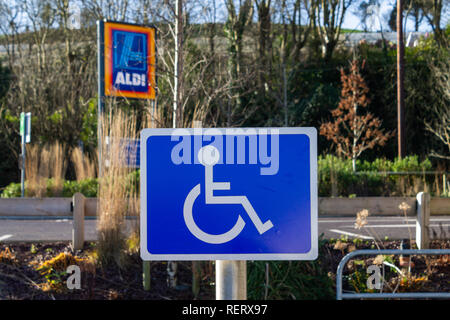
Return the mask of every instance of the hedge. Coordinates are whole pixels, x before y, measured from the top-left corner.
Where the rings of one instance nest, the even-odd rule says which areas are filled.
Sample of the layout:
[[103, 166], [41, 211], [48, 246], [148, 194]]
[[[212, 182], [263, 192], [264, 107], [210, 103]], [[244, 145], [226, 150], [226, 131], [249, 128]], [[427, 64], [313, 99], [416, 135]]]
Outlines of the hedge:
[[[357, 173], [353, 173], [351, 159], [343, 159], [330, 155], [318, 156], [318, 184], [319, 196], [323, 197], [336, 196], [352, 197], [357, 196], [414, 196], [420, 191], [427, 191], [433, 193], [438, 193], [439, 184], [441, 180], [441, 176], [426, 175], [422, 172], [433, 170], [430, 159], [419, 161], [418, 156], [410, 156], [392, 161], [385, 159], [377, 159], [371, 162], [357, 160]], [[80, 192], [87, 197], [97, 197], [98, 180], [93, 178], [80, 181], [64, 181], [62, 193], [58, 195], [52, 194], [52, 179], [47, 180], [47, 196], [53, 196], [71, 197], [75, 192]], [[1, 198], [20, 197], [20, 183], [11, 183], [2, 191]], [[132, 188], [139, 188], [139, 169], [128, 175], [124, 181]], [[386, 172], [413, 172], [409, 175], [402, 175], [382, 174]]]

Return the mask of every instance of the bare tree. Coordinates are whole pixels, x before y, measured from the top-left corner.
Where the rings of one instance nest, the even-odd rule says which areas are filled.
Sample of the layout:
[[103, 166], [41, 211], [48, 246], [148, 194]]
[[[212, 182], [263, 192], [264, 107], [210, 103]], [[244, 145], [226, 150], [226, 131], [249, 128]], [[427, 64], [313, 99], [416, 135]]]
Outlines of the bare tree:
[[[275, 106], [282, 109], [283, 119], [276, 120], [277, 123], [281, 123], [287, 127], [289, 123], [289, 116], [288, 79], [296, 67], [296, 64], [300, 62], [302, 49], [306, 44], [313, 26], [314, 16], [314, 3], [306, 0], [296, 0], [292, 1], [286, 0], [277, 0], [273, 6], [272, 11], [274, 24], [282, 27], [278, 32], [273, 31], [269, 38], [271, 42], [273, 38], [279, 39], [280, 43], [277, 47], [277, 51], [271, 49], [270, 58], [275, 62], [266, 67], [259, 67], [258, 73], [265, 74], [263, 85], [264, 93], [269, 95], [276, 102]], [[270, 114], [276, 113], [276, 110], [272, 110], [266, 105], [266, 112]]]
[[69, 11], [70, 7], [70, 0], [55, 0], [56, 8], [56, 14], [58, 18], [59, 16], [60, 28], [62, 29], [64, 37], [66, 65], [67, 69], [67, 73], [71, 73], [71, 66], [72, 58], [71, 60], [72, 48], [72, 34], [70, 26], [70, 20], [71, 12]]
[[88, 11], [97, 19], [106, 19], [118, 21], [127, 21], [130, 16], [130, 4], [129, 0], [81, 0], [81, 2], [86, 9]]
[[19, 21], [20, 6], [17, 4], [12, 5], [9, 1], [1, 0], [0, 3], [0, 31], [3, 36], [1, 39], [2, 44], [4, 47], [8, 57], [9, 68], [12, 69], [16, 59], [16, 45], [18, 48], [20, 54], [21, 48], [20, 38], [18, 35], [20, 26]]
[[[17, 16], [21, 17], [22, 26], [14, 26], [17, 51], [13, 50], [7, 51], [9, 61], [14, 61], [11, 65], [12, 78], [1, 111], [6, 113], [13, 117], [17, 117], [23, 111], [31, 111], [33, 118], [32, 122], [34, 141], [41, 144], [57, 140], [65, 144], [66, 148], [76, 147], [84, 134], [85, 141], [94, 139], [90, 138], [88, 128], [83, 128], [83, 124], [90, 115], [88, 111], [91, 106], [91, 98], [95, 96], [96, 80], [96, 60], [94, 36], [89, 35], [88, 29], [72, 30], [68, 28], [69, 0], [24, 1], [20, 0], [13, 9], [18, 10]], [[17, 133], [18, 129], [14, 122], [2, 117], [1, 125], [8, 134]], [[16, 152], [16, 146], [8, 145], [12, 152]], [[77, 44], [73, 45], [73, 38], [77, 38]], [[85, 145], [87, 150], [95, 145]]]
[[20, 0], [20, 5], [23, 11], [31, 23], [32, 31], [32, 37], [37, 50], [37, 54], [36, 57], [39, 70], [44, 70], [47, 65], [47, 38], [55, 21], [56, 11], [54, 3], [50, 0], [29, 0], [31, 1], [24, 0]]
[[[318, 2], [317, 1], [303, 0], [295, 0], [292, 10], [286, 10], [285, 15], [288, 19], [290, 23], [292, 37], [294, 44], [293, 50], [292, 50], [290, 55], [294, 57], [294, 62], [299, 62], [301, 50], [306, 44], [309, 39], [312, 28], [313, 29], [315, 18], [315, 13]], [[288, 12], [292, 11], [292, 15]]]
[[443, 154], [433, 150], [430, 154], [431, 156], [439, 158], [444, 159], [450, 160], [450, 107], [437, 108], [436, 106], [431, 110], [434, 115], [436, 120], [432, 123], [425, 122], [426, 129], [435, 135], [447, 148], [447, 153]]
[[270, 55], [272, 45], [271, 36], [271, 0], [255, 0], [255, 4], [257, 9], [258, 19], [258, 28], [259, 60], [259, 65], [258, 69], [259, 75], [259, 83], [260, 93], [264, 94], [264, 86], [267, 85], [265, 77], [268, 73], [270, 76], [272, 67], [271, 64], [271, 58], [266, 56]]
[[329, 61], [338, 43], [344, 19], [348, 9], [352, 4], [354, 0], [312, 0], [314, 1], [318, 1], [318, 5], [316, 7], [316, 11], [315, 18], [316, 28], [322, 47], [322, 55], [325, 61]]
[[443, 30], [441, 26], [442, 19], [442, 15], [444, 12], [444, 18], [448, 11], [449, 2], [445, 0], [423, 0], [422, 8], [424, 12], [424, 15], [429, 24], [432, 28], [434, 32], [437, 43], [441, 46], [445, 48], [448, 44], [447, 36], [445, 34], [445, 30]]
[[[252, 20], [253, 14], [253, 0], [244, 0], [237, 11], [233, 0], [226, 0], [225, 3], [228, 15], [224, 30], [229, 44], [229, 70], [231, 77], [235, 80], [239, 79], [241, 70], [241, 61], [243, 45], [243, 36], [246, 28]], [[234, 98], [234, 103], [236, 108], [241, 108], [241, 98], [239, 94], [235, 92], [231, 93]], [[232, 102], [229, 101], [227, 112], [227, 125], [231, 127]]]
[[183, 87], [184, 83], [183, 78], [183, 64], [184, 60], [183, 53], [184, 55], [183, 49], [184, 45], [183, 34], [184, 17], [183, 16], [183, 0], [175, 0], [175, 20], [174, 41], [175, 45], [174, 56], [174, 91], [173, 114], [173, 127], [177, 127], [178, 125], [183, 123]]
[[435, 135], [446, 147], [447, 153], [443, 154], [433, 150], [430, 155], [436, 157], [450, 160], [450, 62], [443, 59], [440, 63], [434, 64], [436, 63], [430, 64], [430, 68], [433, 74], [434, 82], [437, 86], [438, 90], [442, 95], [442, 104], [439, 106], [433, 106], [430, 111], [434, 116], [434, 121], [430, 122], [425, 122], [425, 126], [427, 130]]

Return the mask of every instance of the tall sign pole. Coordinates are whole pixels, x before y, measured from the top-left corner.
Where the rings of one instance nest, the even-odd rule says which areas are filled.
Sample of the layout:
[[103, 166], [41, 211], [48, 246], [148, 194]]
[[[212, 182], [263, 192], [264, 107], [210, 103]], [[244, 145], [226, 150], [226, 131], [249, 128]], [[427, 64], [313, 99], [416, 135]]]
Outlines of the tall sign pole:
[[175, 0], [175, 42], [174, 65], [174, 90], [173, 113], [173, 128], [176, 128], [178, 123], [182, 123], [183, 120], [181, 107], [182, 105], [181, 97], [182, 89], [183, 58], [183, 4], [183, 0]]
[[[172, 127], [177, 128], [178, 123], [182, 123], [182, 112], [180, 108], [182, 104], [180, 97], [181, 97], [181, 91], [183, 63], [182, 49], [183, 41], [183, 0], [175, 0], [175, 30], [174, 34], [175, 38], [174, 59], [174, 79], [173, 102], [173, 122]], [[168, 261], [168, 265], [167, 269], [169, 277], [168, 282], [171, 287], [176, 287], [177, 283], [176, 277], [177, 271], [177, 263], [173, 261]]]
[[98, 176], [101, 177], [102, 171], [102, 121], [101, 123], [104, 110], [104, 72], [105, 68], [104, 63], [104, 21], [100, 20], [97, 23], [97, 31], [98, 59], [98, 111], [97, 109], [98, 117], [97, 125], [98, 143]]
[[31, 139], [31, 112], [26, 113], [22, 112], [20, 115], [20, 124], [21, 146], [21, 156], [20, 160], [21, 176], [21, 197], [25, 197], [25, 173], [26, 153], [26, 146], [25, 148], [26, 143], [30, 143]]
[[24, 197], [25, 191], [25, 161], [26, 157], [25, 152], [26, 154], [25, 141], [25, 115], [22, 111], [20, 119], [20, 124], [21, 144], [21, 197]]
[[156, 28], [154, 27], [114, 21], [102, 20], [98, 20], [97, 25], [98, 59], [98, 136], [99, 158], [99, 174], [101, 177], [102, 150], [102, 120], [105, 109], [105, 98], [110, 97], [139, 99], [149, 99], [154, 101], [156, 98]]
[[[156, 105], [156, 27], [114, 21], [98, 20], [97, 25], [98, 59], [98, 151], [99, 177], [102, 176], [102, 158], [107, 155], [102, 154], [103, 116], [105, 109], [105, 97], [110, 97], [152, 100], [152, 123], [154, 117]], [[143, 260], [143, 281], [145, 290], [150, 290], [150, 262]], [[135, 161], [136, 165], [136, 152], [139, 148], [131, 141]], [[127, 158], [128, 164], [132, 158]], [[131, 156], [127, 150], [127, 157]]]
[[397, 125], [398, 133], [398, 157], [401, 158], [405, 157], [406, 153], [405, 144], [405, 131], [404, 98], [404, 53], [403, 30], [402, 16], [403, 14], [403, 0], [397, 0], [397, 104], [398, 126]]

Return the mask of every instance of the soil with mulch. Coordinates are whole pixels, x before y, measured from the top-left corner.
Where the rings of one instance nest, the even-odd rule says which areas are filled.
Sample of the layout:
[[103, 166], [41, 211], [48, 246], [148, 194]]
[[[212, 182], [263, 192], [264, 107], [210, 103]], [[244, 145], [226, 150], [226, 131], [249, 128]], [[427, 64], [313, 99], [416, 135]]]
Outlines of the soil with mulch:
[[[47, 277], [39, 268], [43, 263], [56, 257], [63, 252], [81, 258], [91, 257], [96, 244], [86, 244], [85, 250], [73, 252], [69, 243], [59, 242], [55, 243], [0, 243], [0, 300], [62, 300], [71, 299], [114, 300], [118, 299], [183, 300], [197, 299], [202, 300], [214, 299], [214, 262], [201, 262], [201, 284], [199, 293], [195, 296], [192, 291], [192, 262], [177, 262], [176, 285], [173, 289], [168, 284], [167, 262], [151, 262], [151, 287], [149, 291], [143, 290], [142, 269], [142, 261], [137, 253], [127, 255], [120, 268], [115, 264], [104, 266], [95, 264], [93, 268], [82, 268], [81, 279], [81, 289], [68, 289], [66, 283], [68, 275], [63, 273], [55, 277]], [[412, 256], [411, 261], [415, 264], [411, 270], [415, 277], [411, 283], [400, 286], [398, 291], [433, 291], [450, 292], [450, 262], [448, 256]], [[374, 242], [356, 242], [341, 240], [324, 242], [320, 250], [319, 261], [334, 283], [337, 266], [346, 253], [356, 249], [374, 249]], [[375, 256], [357, 257], [358, 265], [353, 261], [348, 263], [344, 275], [348, 279], [359, 271], [361, 276], [367, 273], [359, 267], [373, 264]], [[450, 240], [433, 240], [430, 248], [450, 249]], [[381, 244], [384, 249], [398, 249], [401, 241], [386, 241]], [[346, 281], [346, 291], [358, 292], [358, 281]], [[390, 258], [394, 264], [398, 265], [398, 255]]]

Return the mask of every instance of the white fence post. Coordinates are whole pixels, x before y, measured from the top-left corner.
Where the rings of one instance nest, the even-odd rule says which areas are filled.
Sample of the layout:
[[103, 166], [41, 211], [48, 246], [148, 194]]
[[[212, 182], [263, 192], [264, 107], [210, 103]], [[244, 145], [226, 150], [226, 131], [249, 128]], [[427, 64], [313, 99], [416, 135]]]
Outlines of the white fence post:
[[72, 241], [74, 250], [79, 250], [83, 249], [84, 243], [84, 228], [85, 206], [85, 198], [83, 194], [79, 193], [75, 193], [73, 197], [73, 218]]
[[428, 249], [430, 240], [429, 237], [429, 232], [430, 210], [430, 194], [423, 192], [419, 192], [416, 197], [417, 201], [417, 209], [416, 232], [416, 242], [418, 249]]

